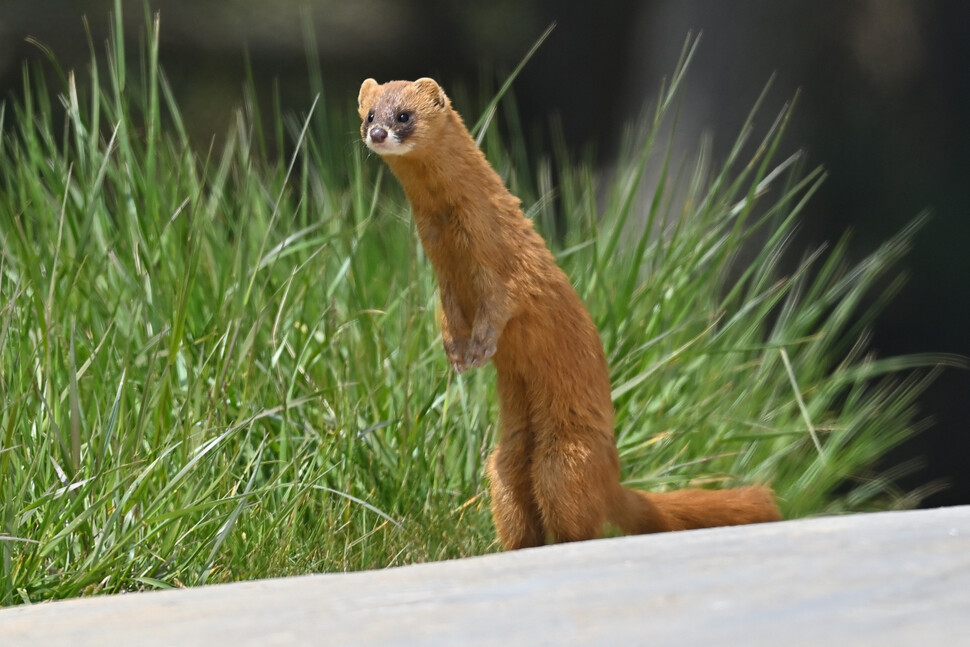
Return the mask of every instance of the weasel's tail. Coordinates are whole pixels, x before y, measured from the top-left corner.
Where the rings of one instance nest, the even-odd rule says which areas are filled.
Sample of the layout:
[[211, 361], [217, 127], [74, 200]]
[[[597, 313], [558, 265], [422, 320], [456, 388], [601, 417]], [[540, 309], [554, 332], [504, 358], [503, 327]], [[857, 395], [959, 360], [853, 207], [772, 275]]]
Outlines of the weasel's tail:
[[620, 504], [611, 521], [627, 534], [636, 534], [777, 521], [781, 519], [772, 490], [761, 485], [720, 490], [688, 489], [662, 493], [655, 493], [623, 488]]

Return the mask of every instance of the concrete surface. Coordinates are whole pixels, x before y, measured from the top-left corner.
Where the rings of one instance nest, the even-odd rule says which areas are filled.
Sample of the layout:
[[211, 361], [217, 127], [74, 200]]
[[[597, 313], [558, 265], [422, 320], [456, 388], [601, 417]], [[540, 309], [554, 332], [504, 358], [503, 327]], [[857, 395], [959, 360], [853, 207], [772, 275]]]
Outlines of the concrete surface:
[[970, 645], [970, 506], [932, 510], [848, 516], [585, 542], [453, 561], [354, 574], [328, 574], [160, 592], [131, 594], [0, 609], [0, 646], [225, 645], [570, 645], [880, 645]]

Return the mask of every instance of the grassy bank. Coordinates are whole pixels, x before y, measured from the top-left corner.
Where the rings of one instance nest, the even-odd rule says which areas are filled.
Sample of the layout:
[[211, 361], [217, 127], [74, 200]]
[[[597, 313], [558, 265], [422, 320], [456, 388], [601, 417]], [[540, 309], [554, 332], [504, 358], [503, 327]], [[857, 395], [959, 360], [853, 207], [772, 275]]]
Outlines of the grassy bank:
[[[481, 473], [497, 420], [491, 368], [458, 378], [448, 368], [434, 322], [435, 286], [398, 187], [354, 138], [353, 97], [329, 97], [294, 117], [247, 99], [215, 148], [189, 140], [157, 59], [157, 24], [151, 25], [141, 67], [128, 70], [119, 19], [107, 52], [82, 71], [61, 74], [54, 65], [29, 69], [23, 90], [0, 110], [0, 606], [78, 595], [322, 571], [355, 570], [477, 554], [496, 549]], [[903, 505], [889, 474], [869, 471], [875, 460], [916, 430], [914, 402], [929, 374], [909, 370], [942, 361], [932, 357], [869, 358], [864, 330], [896, 286], [895, 267], [916, 227], [906, 230], [856, 266], [845, 263], [845, 242], [807, 254], [796, 271], [784, 274], [779, 266], [803, 205], [821, 181], [821, 173], [775, 155], [788, 111], [756, 139], [746, 124], [731, 157], [715, 166], [701, 149], [694, 164], [675, 168], [657, 136], [671, 117], [686, 60], [652, 112], [634, 129], [608, 180], [564, 157], [531, 167], [518, 136], [503, 142], [493, 127], [485, 132], [483, 147], [545, 233], [563, 227], [555, 250], [600, 327], [611, 365], [624, 474], [630, 484], [651, 488], [766, 482], [777, 488], [785, 515], [796, 516]], [[281, 140], [290, 153], [279, 159], [266, 154]], [[660, 171], [656, 182], [643, 183], [647, 164]], [[516, 134], [514, 111], [498, 111]]]

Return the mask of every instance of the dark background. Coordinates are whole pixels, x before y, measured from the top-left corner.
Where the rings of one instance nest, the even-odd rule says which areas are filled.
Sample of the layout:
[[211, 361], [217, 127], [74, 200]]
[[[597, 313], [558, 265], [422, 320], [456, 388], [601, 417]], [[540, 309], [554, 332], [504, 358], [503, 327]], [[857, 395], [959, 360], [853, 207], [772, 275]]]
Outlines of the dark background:
[[[247, 51], [260, 89], [278, 80], [285, 109], [304, 113], [311, 103], [304, 42], [306, 29], [314, 32], [328, 100], [354, 104], [360, 80], [435, 76], [448, 88], [460, 83], [475, 88], [481, 75], [510, 69], [547, 25], [556, 20], [557, 28], [513, 87], [524, 121], [538, 141], [547, 136], [550, 115], [559, 115], [568, 141], [578, 150], [592, 141], [602, 162], [618, 147], [623, 123], [636, 117], [673, 69], [688, 32], [703, 32], [699, 53], [691, 69], [677, 139], [691, 150], [704, 134], [712, 134], [715, 159], [723, 157], [769, 77], [776, 78], [761, 120], [770, 122], [783, 102], [800, 92], [788, 144], [805, 149], [810, 165], [825, 165], [829, 178], [803, 215], [797, 250], [839, 238], [848, 227], [854, 231], [852, 254], [859, 259], [928, 207], [933, 215], [905, 263], [911, 280], [873, 329], [873, 346], [882, 355], [921, 352], [970, 353], [970, 125], [970, 3], [963, 0], [862, 0], [858, 1], [672, 0], [662, 2], [547, 0], [495, 0], [485, 3], [433, 0], [159, 0], [150, 5], [161, 13], [161, 60], [195, 140], [204, 143], [222, 132], [241, 99]], [[86, 67], [88, 49], [82, 19], [85, 15], [98, 48], [106, 37], [112, 3], [105, 0], [4, 0], [0, 13], [0, 97], [21, 90], [23, 61], [44, 59], [40, 49], [24, 40], [28, 35], [51, 47], [63, 67]], [[888, 458], [888, 464], [923, 456], [925, 468], [901, 484], [908, 489], [941, 478], [950, 486], [923, 502], [926, 506], [970, 503], [970, 433], [970, 371], [947, 369], [920, 402], [935, 426]], [[131, 44], [145, 41], [144, 3], [124, 2], [126, 36]], [[355, 137], [357, 123], [347, 123], [348, 138]]]

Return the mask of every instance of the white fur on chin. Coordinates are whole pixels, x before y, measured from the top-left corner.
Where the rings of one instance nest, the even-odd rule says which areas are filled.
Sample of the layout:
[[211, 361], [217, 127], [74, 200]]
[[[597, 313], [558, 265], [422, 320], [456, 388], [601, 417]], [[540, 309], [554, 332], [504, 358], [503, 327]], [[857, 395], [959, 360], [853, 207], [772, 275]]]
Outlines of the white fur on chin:
[[374, 142], [371, 138], [370, 133], [368, 133], [365, 142], [366, 146], [371, 150], [380, 155], [402, 155], [411, 151], [413, 147], [413, 142], [403, 143], [399, 141], [394, 133], [389, 133], [388, 137], [384, 142], [378, 143]]

